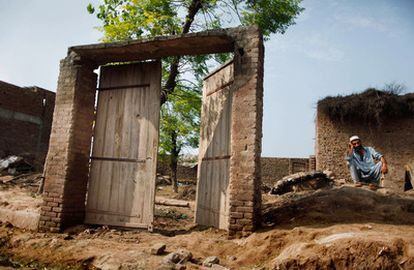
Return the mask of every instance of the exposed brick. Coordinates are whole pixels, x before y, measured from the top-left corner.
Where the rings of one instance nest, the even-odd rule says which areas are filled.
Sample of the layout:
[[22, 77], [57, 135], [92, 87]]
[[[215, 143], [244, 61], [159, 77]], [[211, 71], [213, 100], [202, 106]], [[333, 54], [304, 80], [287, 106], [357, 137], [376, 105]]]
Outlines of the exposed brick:
[[243, 228], [243, 226], [239, 224], [230, 224], [229, 226], [229, 230], [234, 231], [241, 231]]
[[60, 232], [60, 229], [56, 227], [51, 227], [50, 226], [49, 231], [55, 233]]
[[0, 108], [11, 113], [18, 113], [24, 116], [25, 114], [27, 120], [17, 119], [13, 116], [9, 117], [0, 117], [0, 126], [5, 127], [0, 129], [0, 157], [7, 155], [16, 155], [23, 156], [38, 169], [42, 168], [47, 153], [52, 122], [52, 118], [55, 101], [55, 93], [38, 87], [26, 87], [22, 88], [11, 84], [0, 81]]
[[237, 207], [236, 210], [237, 212], [248, 213], [253, 213], [253, 208], [251, 207]]
[[[49, 216], [44, 215], [47, 213], [42, 213], [44, 214], [40, 216], [40, 221], [50, 221], [51, 219], [51, 217]], [[45, 223], [44, 224], [45, 226]]]
[[42, 206], [41, 209], [43, 211], [51, 211], [52, 209], [52, 207], [48, 206]]
[[52, 211], [58, 212], [62, 212], [62, 207], [54, 207], [53, 206]]
[[361, 139], [364, 146], [371, 146], [384, 155], [387, 161], [389, 171], [384, 180], [384, 186], [395, 191], [402, 191], [404, 187], [404, 166], [408, 164], [414, 167], [414, 117], [400, 118], [381, 118], [381, 125], [378, 126], [374, 124], [368, 127], [365, 121], [334, 121], [321, 111], [319, 105], [317, 109], [316, 126], [316, 168], [319, 170], [328, 170], [334, 173], [336, 179], [346, 179], [351, 181], [350, 174], [346, 162], [344, 158], [349, 138], [353, 135], [358, 135]]
[[56, 227], [56, 223], [51, 221], [47, 221], [46, 224], [46, 226], [51, 227]]
[[237, 224], [243, 225], [247, 225], [252, 224], [252, 220], [250, 219], [238, 219], [237, 222]]
[[58, 223], [59, 223], [61, 222], [61, 218], [55, 217], [56, 218], [52, 218], [51, 221]]
[[240, 218], [243, 218], [243, 213], [231, 212], [230, 215], [231, 218], [238, 218], [236, 219]]
[[[56, 107], [50, 140], [50, 144], [45, 173], [45, 190], [51, 197], [63, 199], [54, 201], [59, 206], [53, 205], [53, 211], [57, 211], [56, 216], [66, 223], [61, 224], [57, 218], [52, 221], [47, 221], [45, 226], [53, 230], [59, 230], [68, 224], [83, 222], [85, 197], [88, 177], [88, 165], [89, 147], [92, 133], [91, 124], [94, 118], [93, 112], [96, 81], [96, 76], [93, 72], [93, 67], [89, 66], [71, 50], [67, 58], [61, 61], [56, 100]], [[236, 219], [229, 218], [230, 222], [237, 222], [229, 225], [229, 234], [236, 235], [235, 231], [245, 230], [260, 222], [260, 211], [252, 211], [260, 208], [261, 201], [256, 194], [261, 186], [260, 169], [260, 158], [262, 131], [263, 101], [263, 65], [264, 49], [262, 35], [257, 27], [226, 29], [228, 35], [234, 39], [234, 82], [231, 87], [233, 96], [232, 98], [231, 149], [229, 189], [230, 215], [241, 217], [242, 213], [253, 213], [250, 219], [244, 218], [240, 221], [246, 226], [241, 226]], [[45, 210], [40, 214], [44, 216], [51, 212]], [[251, 202], [253, 206], [243, 206], [246, 202]]]
[[54, 202], [47, 202], [47, 206], [54, 207], [58, 206], [58, 203]]
[[[69, 224], [83, 223], [84, 205], [88, 176], [88, 163], [90, 143], [92, 132], [92, 127], [95, 96], [96, 81], [97, 77], [93, 72], [93, 67], [86, 65], [79, 65], [76, 55], [70, 54], [68, 57], [61, 61], [56, 100], [56, 108], [53, 117], [52, 133], [51, 131], [49, 153], [47, 159], [47, 168], [45, 168], [45, 191], [48, 195], [47, 205], [52, 207], [54, 219], [55, 223], [46, 223], [45, 227], [55, 228], [59, 231], [64, 224], [59, 223], [63, 220]], [[69, 218], [64, 218], [66, 212], [62, 214], [63, 208], [74, 209], [82, 214]], [[41, 215], [44, 216], [51, 216], [49, 209], [43, 209]]]

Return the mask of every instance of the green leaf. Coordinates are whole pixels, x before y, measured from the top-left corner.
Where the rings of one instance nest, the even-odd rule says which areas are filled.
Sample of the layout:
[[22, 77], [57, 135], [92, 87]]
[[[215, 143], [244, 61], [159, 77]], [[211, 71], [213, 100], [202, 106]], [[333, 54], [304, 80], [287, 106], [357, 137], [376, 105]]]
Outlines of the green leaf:
[[91, 14], [92, 14], [96, 11], [95, 10], [91, 3], [90, 2], [87, 6], [87, 11]]

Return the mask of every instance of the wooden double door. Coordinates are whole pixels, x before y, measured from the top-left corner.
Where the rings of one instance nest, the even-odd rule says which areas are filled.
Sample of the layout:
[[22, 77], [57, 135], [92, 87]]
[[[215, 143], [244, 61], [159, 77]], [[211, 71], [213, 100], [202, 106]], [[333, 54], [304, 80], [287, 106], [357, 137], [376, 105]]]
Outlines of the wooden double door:
[[132, 64], [103, 66], [101, 69], [98, 92], [97, 106], [91, 157], [85, 221], [87, 223], [151, 229], [154, 215], [154, 200], [159, 128], [161, 70], [160, 61]]
[[229, 62], [203, 80], [203, 96], [200, 133], [200, 140], [198, 164], [198, 176], [197, 199], [195, 219], [196, 223], [203, 225], [211, 226], [222, 229], [228, 229], [229, 223], [229, 184], [230, 174], [231, 140], [232, 104], [233, 93], [232, 92], [232, 85], [234, 80], [233, 67], [233, 62]]

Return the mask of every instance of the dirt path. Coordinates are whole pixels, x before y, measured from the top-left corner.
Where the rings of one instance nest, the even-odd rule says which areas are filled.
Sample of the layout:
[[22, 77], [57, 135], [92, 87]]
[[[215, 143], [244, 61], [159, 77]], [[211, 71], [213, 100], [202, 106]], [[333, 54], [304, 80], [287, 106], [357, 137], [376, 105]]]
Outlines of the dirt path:
[[[265, 204], [264, 215], [267, 227], [261, 229], [245, 238], [239, 239], [228, 239], [226, 232], [210, 228], [202, 228], [193, 224], [194, 203], [191, 208], [156, 206], [155, 233], [139, 230], [124, 230], [105, 227], [79, 226], [68, 229], [63, 234], [40, 233], [19, 229], [6, 222], [0, 223], [0, 266], [15, 267], [22, 266], [31, 269], [157, 269], [168, 254], [184, 249], [193, 253], [193, 259], [183, 264], [188, 269], [207, 269], [201, 264], [208, 256], [217, 256], [220, 260], [219, 264], [228, 269], [414, 269], [414, 197], [397, 194], [390, 194], [349, 187], [343, 187], [307, 193], [297, 193], [274, 197], [264, 197]], [[35, 209], [39, 208], [39, 198], [19, 187], [0, 190], [1, 206], [22, 211], [25, 207]], [[163, 255], [151, 255], [151, 246], [164, 242], [167, 247]], [[157, 195], [173, 198], [167, 188], [163, 188]]]
[[331, 268], [335, 265], [337, 269], [350, 269], [354, 267], [362, 269], [414, 269], [414, 231], [412, 226], [368, 223], [366, 224], [341, 224], [317, 227], [309, 226], [278, 228], [259, 231], [246, 238], [229, 240], [224, 232], [212, 229], [190, 232], [186, 234], [169, 237], [158, 234], [141, 231], [122, 231], [103, 228], [92, 229], [81, 226], [74, 229], [68, 234], [50, 234], [26, 232], [18, 229], [1, 226], [0, 232], [2, 251], [21, 261], [34, 260], [50, 266], [57, 265], [71, 265], [75, 268], [93, 269], [93, 267], [104, 269], [156, 269], [165, 255], [157, 256], [150, 254], [151, 245], [162, 242], [167, 245], [167, 253], [185, 249], [193, 253], [194, 261], [186, 263], [187, 269], [202, 269], [201, 263], [207, 256], [219, 256], [221, 265], [234, 269], [251, 269], [259, 267], [263, 269], [290, 268], [302, 269]]

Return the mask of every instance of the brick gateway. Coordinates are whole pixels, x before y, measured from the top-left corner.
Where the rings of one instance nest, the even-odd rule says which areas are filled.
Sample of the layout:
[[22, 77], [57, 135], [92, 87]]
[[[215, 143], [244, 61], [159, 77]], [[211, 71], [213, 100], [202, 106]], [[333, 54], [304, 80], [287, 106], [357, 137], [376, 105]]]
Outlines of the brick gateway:
[[260, 164], [263, 106], [263, 65], [264, 51], [262, 35], [258, 27], [223, 29], [175, 36], [161, 37], [124, 42], [69, 47], [67, 57], [61, 61], [56, 100], [49, 150], [46, 163], [45, 174], [44, 204], [42, 208], [39, 229], [45, 231], [60, 231], [66, 227], [84, 223], [85, 217], [85, 202], [88, 184], [91, 140], [93, 135], [92, 124], [94, 120], [94, 108], [97, 79], [94, 69], [109, 63], [151, 60], [169, 56], [207, 54], [229, 52], [234, 52], [232, 83], [228, 85], [232, 94], [231, 101], [231, 120], [230, 124], [228, 184], [227, 188], [225, 229], [232, 235], [253, 231], [260, 224], [261, 194]]

